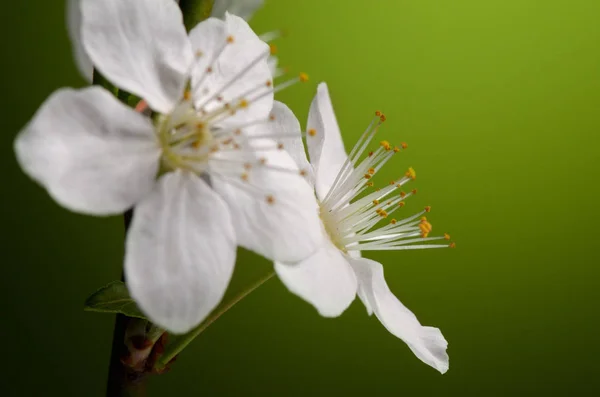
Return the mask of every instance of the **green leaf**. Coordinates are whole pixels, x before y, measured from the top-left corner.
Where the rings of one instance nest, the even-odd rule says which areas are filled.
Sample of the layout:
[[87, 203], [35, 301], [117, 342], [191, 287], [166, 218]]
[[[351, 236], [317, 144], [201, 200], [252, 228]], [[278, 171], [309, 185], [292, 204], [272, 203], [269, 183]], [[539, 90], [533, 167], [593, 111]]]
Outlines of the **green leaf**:
[[89, 311], [115, 314], [119, 313], [131, 317], [147, 319], [137, 306], [131, 297], [124, 282], [120, 281], [114, 281], [101, 288], [90, 296], [86, 301], [84, 307], [84, 311]]

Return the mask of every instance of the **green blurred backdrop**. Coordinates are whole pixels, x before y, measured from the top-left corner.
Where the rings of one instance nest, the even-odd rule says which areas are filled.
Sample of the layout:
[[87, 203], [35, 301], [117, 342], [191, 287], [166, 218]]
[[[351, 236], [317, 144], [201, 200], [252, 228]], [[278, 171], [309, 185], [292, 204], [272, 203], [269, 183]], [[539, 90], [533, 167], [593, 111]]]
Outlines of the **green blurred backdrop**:
[[[278, 280], [271, 280], [212, 326], [181, 355], [172, 372], [150, 380], [151, 396], [374, 396], [419, 395], [463, 396], [600, 395], [600, 347], [597, 341], [600, 263], [594, 235], [600, 216], [597, 204], [600, 132], [600, 2], [592, 0], [370, 0], [270, 0], [251, 23], [259, 33], [283, 27], [291, 34], [278, 42], [283, 65], [311, 74], [311, 83], [284, 91], [278, 99], [288, 103], [303, 123], [317, 82], [327, 80], [348, 148], [366, 126], [377, 108], [389, 116], [382, 135], [393, 142], [408, 141], [410, 149], [386, 168], [386, 180], [413, 165], [417, 171], [419, 194], [408, 202], [406, 215], [431, 203], [434, 230], [451, 233], [458, 246], [453, 250], [366, 254], [384, 263], [389, 285], [424, 324], [440, 326], [449, 342], [450, 370], [444, 377], [415, 358], [403, 343], [392, 336], [357, 301], [340, 319], [322, 319], [310, 305], [290, 294]], [[112, 316], [82, 312], [82, 302], [92, 290], [120, 276], [123, 247], [122, 219], [78, 216], [61, 208], [19, 170], [11, 150], [14, 137], [45, 98], [57, 87], [84, 85], [73, 64], [60, 1], [34, 0], [7, 3], [3, 8], [2, 107], [2, 268], [3, 364], [1, 394], [5, 396], [103, 396], [113, 325]], [[232, 287], [234, 291], [266, 271], [269, 263], [243, 252]]]

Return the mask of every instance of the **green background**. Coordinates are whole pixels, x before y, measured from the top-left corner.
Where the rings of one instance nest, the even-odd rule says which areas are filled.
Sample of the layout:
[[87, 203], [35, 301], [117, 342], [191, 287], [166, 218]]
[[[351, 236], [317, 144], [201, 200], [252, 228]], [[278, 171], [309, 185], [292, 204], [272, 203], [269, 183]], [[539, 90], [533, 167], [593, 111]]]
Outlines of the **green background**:
[[[457, 249], [366, 254], [384, 264], [390, 287], [424, 324], [439, 326], [449, 342], [450, 370], [443, 376], [416, 359], [406, 346], [385, 330], [374, 317], [368, 317], [359, 300], [339, 319], [322, 319], [311, 306], [289, 293], [277, 279], [267, 283], [214, 324], [181, 355], [171, 372], [150, 381], [150, 396], [365, 396], [429, 395], [464, 396], [600, 395], [598, 316], [600, 263], [595, 233], [600, 216], [597, 204], [600, 131], [600, 2], [593, 0], [426, 0], [301, 0], [270, 0], [251, 22], [258, 33], [284, 27], [290, 34], [277, 42], [283, 64], [310, 74], [311, 82], [284, 91], [278, 98], [290, 105], [304, 125], [316, 83], [327, 80], [348, 149], [379, 108], [389, 116], [381, 135], [393, 142], [409, 142], [409, 149], [385, 168], [385, 181], [412, 166], [416, 168], [419, 194], [407, 203], [406, 215], [430, 204], [434, 231], [452, 233]], [[122, 219], [78, 216], [61, 208], [18, 169], [12, 150], [13, 139], [44, 99], [57, 87], [84, 85], [74, 66], [64, 24], [63, 2], [35, 0], [5, 3], [2, 13], [2, 184], [2, 257], [1, 298], [3, 347], [2, 396], [103, 396], [114, 317], [81, 311], [84, 300], [94, 289], [120, 276], [123, 251]], [[243, 252], [232, 287], [233, 292], [268, 270], [269, 263]]]

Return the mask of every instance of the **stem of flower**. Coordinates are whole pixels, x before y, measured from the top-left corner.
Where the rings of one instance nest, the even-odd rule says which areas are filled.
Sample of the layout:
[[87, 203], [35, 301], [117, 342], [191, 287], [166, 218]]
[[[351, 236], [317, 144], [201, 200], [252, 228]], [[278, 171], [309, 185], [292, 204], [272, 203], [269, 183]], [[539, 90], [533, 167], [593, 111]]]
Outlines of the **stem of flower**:
[[146, 373], [136, 373], [125, 366], [121, 360], [128, 352], [127, 347], [124, 342], [125, 340], [125, 334], [128, 324], [132, 319], [119, 313], [116, 318], [113, 336], [113, 340], [107, 384], [106, 397], [141, 397], [146, 396]]
[[228, 302], [219, 308], [208, 318], [193, 330], [181, 336], [170, 344], [166, 346], [164, 353], [156, 364], [156, 368], [160, 369], [165, 366], [199, 335], [205, 330], [214, 322], [252, 292], [274, 276], [275, 272], [271, 270], [267, 275], [262, 278]]
[[[125, 335], [130, 318], [121, 314], [117, 314], [113, 334], [113, 340], [109, 368], [108, 374], [106, 396], [109, 397], [141, 397], [146, 395], [145, 382], [145, 377], [138, 376], [125, 366], [121, 360], [128, 354], [128, 350], [125, 344]], [[124, 213], [124, 220], [125, 230], [127, 233], [133, 214], [132, 209]], [[124, 280], [123, 273], [120, 280]]]

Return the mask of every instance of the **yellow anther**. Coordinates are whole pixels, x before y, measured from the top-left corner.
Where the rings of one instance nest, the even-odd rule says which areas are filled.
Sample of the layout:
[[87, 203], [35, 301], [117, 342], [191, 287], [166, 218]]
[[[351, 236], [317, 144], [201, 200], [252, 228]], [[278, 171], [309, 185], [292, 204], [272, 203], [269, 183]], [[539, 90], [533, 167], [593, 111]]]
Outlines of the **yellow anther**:
[[271, 195], [267, 195], [266, 198], [267, 203], [269, 204], [273, 204], [275, 203], [275, 199], [274, 196]]
[[400, 207], [404, 207], [405, 206], [405, 202], [399, 202], [398, 205]]
[[379, 214], [383, 211], [381, 210], [383, 209], [379, 208], [374, 211], [378, 214]]
[[403, 199], [406, 195], [406, 193], [402, 191], [401, 190], [400, 195]]
[[207, 67], [206, 72], [208, 73], [212, 73], [213, 70], [212, 67], [208, 66], [210, 67]]
[[201, 122], [200, 122], [196, 124], [196, 129], [201, 130], [203, 130], [205, 128], [205, 124]]
[[377, 117], [380, 117], [382, 113], [380, 111], [376, 111], [375, 114]]
[[411, 167], [410, 167], [405, 174], [405, 175], [413, 180], [417, 179], [416, 178], [416, 174], [415, 170]]
[[267, 80], [267, 82], [265, 83], [267, 87], [271, 87], [272, 86], [272, 82], [271, 80]]
[[375, 169], [373, 168], [369, 168], [368, 172], [371, 176], [372, 175], [375, 173]]
[[231, 138], [229, 138], [225, 140], [221, 143], [224, 145], [228, 145], [232, 143], [233, 141], [233, 139]]
[[393, 219], [389, 222], [392, 224], [396, 224], [397, 222], [397, 220], [395, 219]]
[[186, 90], [184, 93], [183, 98], [184, 96], [184, 100], [189, 101], [191, 98], [191, 92], [190, 90]]
[[203, 52], [199, 50], [195, 52], [195, 56], [198, 58], [200, 58], [203, 54]]
[[312, 128], [308, 130], [308, 135], [312, 137], [314, 137], [316, 134], [316, 129]]
[[241, 179], [244, 181], [248, 181], [248, 177], [249, 178], [247, 173], [243, 173], [241, 176]]
[[417, 194], [417, 189], [414, 189], [410, 192], [414, 195]]
[[299, 76], [300, 81], [303, 82], [307, 82], [309, 80], [309, 76], [305, 73], [300, 73]]
[[366, 179], [370, 179], [371, 177], [371, 175], [367, 173], [367, 174], [364, 175], [365, 180]]
[[372, 157], [374, 153], [371, 151], [368, 153], [369, 158], [370, 157]]
[[422, 221], [419, 225], [419, 227], [422, 233], [425, 234], [429, 234], [432, 230], [432, 225], [427, 221]]
[[275, 121], [276, 120], [276, 116], [274, 114], [270, 114], [269, 116], [269, 120], [271, 121]]
[[386, 121], [386, 117], [383, 113], [382, 115], [381, 113], [380, 120], [382, 123]]
[[389, 151], [391, 148], [391, 146], [389, 142], [384, 140], [385, 141], [381, 141], [380, 144], [386, 151]]
[[373, 199], [373, 204], [376, 205], [378, 205], [380, 203], [379, 200], [375, 199], [374, 201]]
[[431, 210], [431, 206], [426, 206], [424, 209], [425, 211], [429, 213]]
[[391, 181], [390, 182], [389, 184], [392, 186], [395, 185], [395, 181], [393, 180]]
[[232, 116], [236, 114], [236, 110], [234, 109], [233, 109], [229, 111], [229, 114]]
[[429, 233], [423, 233], [422, 232], [421, 237], [424, 238], [428, 237]]
[[239, 104], [239, 107], [242, 108], [247, 108], [249, 104], [247, 100], [246, 99], [242, 99]]
[[282, 143], [278, 143], [277, 148], [277, 149], [282, 150], [284, 149], [284, 144]]
[[421, 222], [426, 222], [427, 220], [428, 219], [424, 216], [420, 218]]
[[403, 149], [407, 149], [408, 146], [407, 143], [403, 142], [402, 144], [401, 142], [401, 146]]
[[231, 35], [227, 37], [227, 43], [231, 44], [232, 43], [235, 41], [233, 36]]
[[303, 169], [302, 168], [299, 172], [300, 175], [304, 177], [307, 175], [307, 171]]
[[278, 50], [276, 46], [277, 45], [271, 44], [270, 47], [270, 54], [273, 55], [277, 54]]
[[449, 248], [456, 248], [456, 244], [453, 242], [449, 244]]
[[267, 161], [266, 158], [263, 157], [259, 159], [259, 163], [262, 165], [265, 165]]
[[444, 237], [446, 240], [450, 240], [451, 237], [450, 236], [448, 233], [444, 233]]
[[366, 185], [369, 187], [373, 187], [374, 185], [375, 184], [371, 181], [372, 182], [368, 182]]
[[400, 151], [400, 147], [399, 149], [397, 146], [393, 148], [393, 151], [396, 153]]
[[201, 140], [197, 140], [193, 142], [192, 145], [193, 148], [198, 149], [201, 145]]
[[380, 216], [384, 218], [385, 218], [389, 215], [388, 214], [385, 210], [381, 210], [379, 213]]
[[380, 191], [380, 188], [376, 188], [375, 191], [378, 192]]
[[235, 150], [239, 150], [240, 149], [240, 145], [236, 143], [235, 144], [234, 142], [233, 147]]
[[210, 150], [211, 153], [215, 153], [219, 151], [219, 149], [218, 145], [215, 145], [211, 147]]
[[252, 168], [252, 164], [250, 163], [246, 163], [243, 165], [246, 170], [248, 170]]
[[234, 134], [239, 136], [240, 134], [241, 136], [242, 130], [240, 129], [236, 129], [234, 132]]

